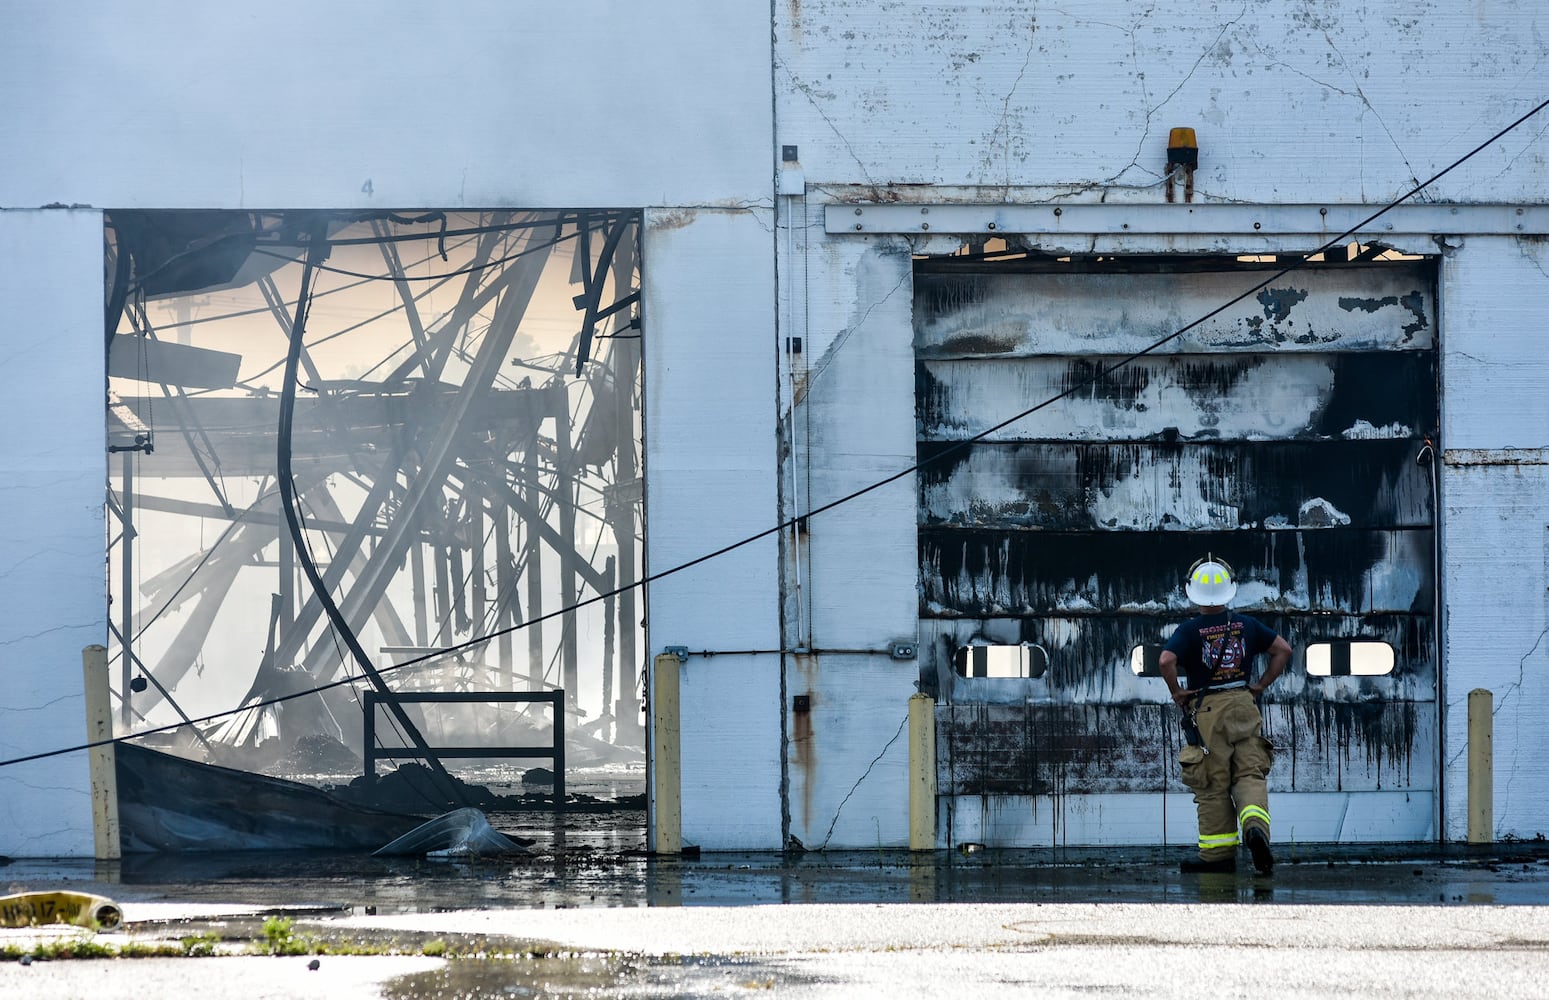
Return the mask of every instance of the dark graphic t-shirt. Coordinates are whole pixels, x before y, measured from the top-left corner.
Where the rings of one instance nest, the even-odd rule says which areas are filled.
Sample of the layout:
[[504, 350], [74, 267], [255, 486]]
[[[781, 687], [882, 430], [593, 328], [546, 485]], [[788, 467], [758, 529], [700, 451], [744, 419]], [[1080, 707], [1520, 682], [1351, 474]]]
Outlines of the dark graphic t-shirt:
[[1249, 680], [1249, 665], [1253, 657], [1265, 651], [1274, 643], [1277, 633], [1256, 619], [1245, 615], [1222, 613], [1197, 617], [1179, 626], [1165, 644], [1165, 649], [1174, 653], [1186, 678], [1186, 686], [1192, 690], [1238, 684]]

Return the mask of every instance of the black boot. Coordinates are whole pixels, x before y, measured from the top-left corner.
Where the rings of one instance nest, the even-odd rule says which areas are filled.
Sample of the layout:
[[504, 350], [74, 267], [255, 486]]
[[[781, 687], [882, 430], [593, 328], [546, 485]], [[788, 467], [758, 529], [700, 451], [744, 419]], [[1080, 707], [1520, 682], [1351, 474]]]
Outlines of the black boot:
[[1236, 859], [1231, 857], [1214, 860], [1205, 860], [1196, 858], [1186, 859], [1180, 863], [1180, 871], [1186, 873], [1235, 873], [1237, 869]]
[[1245, 833], [1245, 840], [1251, 855], [1254, 866], [1261, 875], [1268, 875], [1272, 873], [1273, 859], [1268, 836], [1260, 829], [1256, 827], [1250, 827]]

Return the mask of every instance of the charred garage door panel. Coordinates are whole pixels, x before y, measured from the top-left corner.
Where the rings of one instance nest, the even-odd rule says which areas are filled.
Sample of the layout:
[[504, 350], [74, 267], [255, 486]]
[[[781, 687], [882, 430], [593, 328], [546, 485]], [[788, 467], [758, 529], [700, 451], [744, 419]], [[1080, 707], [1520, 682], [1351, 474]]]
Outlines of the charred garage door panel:
[[1047, 530], [1208, 530], [1256, 523], [1271, 528], [1317, 527], [1338, 522], [1354, 528], [1428, 528], [1431, 515], [1430, 471], [1415, 461], [1415, 443], [1409, 439], [1349, 440], [1177, 444], [987, 443], [956, 451], [942, 442], [920, 442], [923, 525], [1023, 527]]
[[[921, 358], [1129, 355], [1185, 327], [1258, 283], [1275, 265], [1226, 270], [1205, 260], [1116, 261], [1110, 258], [1085, 269], [1001, 271], [967, 271], [951, 260], [917, 270], [914, 307], [917, 355]], [[1401, 264], [1303, 269], [1215, 315], [1159, 350], [1162, 354], [1194, 354], [1214, 351], [1433, 350], [1436, 332], [1430, 267]]]
[[917, 368], [916, 389], [919, 424], [924, 440], [951, 440], [979, 436], [1039, 401], [1081, 387], [1058, 403], [987, 434], [991, 441], [1036, 440], [1168, 440], [1370, 439], [1414, 436], [1423, 415], [1416, 392], [1434, 397], [1432, 353], [1394, 351], [1371, 355], [1349, 355], [1330, 352], [1239, 356], [1217, 354], [1137, 359], [1104, 376], [1124, 355], [1093, 355], [1076, 358], [997, 358], [995, 363], [965, 359], [923, 359]]
[[[1180, 587], [1185, 568], [1208, 551], [1230, 560], [1243, 580], [1234, 608], [1264, 618], [1300, 651], [1264, 709], [1269, 733], [1281, 749], [1270, 783], [1277, 792], [1410, 792], [1423, 830], [1435, 785], [1434, 483], [1428, 444], [1437, 423], [1434, 270], [1428, 261], [1333, 265], [1297, 271], [1150, 354], [1098, 378], [1105, 368], [1194, 321], [1264, 277], [1251, 264], [1149, 261], [1023, 265], [1013, 271], [966, 270], [956, 261], [920, 261], [915, 292], [920, 488], [919, 540], [922, 683], [938, 695], [938, 773], [943, 796], [1046, 796], [1176, 792], [1177, 719], [1160, 681], [1131, 671], [1132, 649], [1161, 642], [1192, 611]], [[1394, 670], [1382, 676], [1308, 677], [1302, 655], [1308, 644], [1342, 638], [1381, 640], [1394, 650]], [[957, 648], [979, 644], [1038, 644], [1048, 652], [1048, 669], [1038, 678], [958, 678], [950, 667]], [[1071, 396], [991, 433], [986, 430], [1044, 400], [1073, 389]]]
[[[1175, 777], [1179, 735], [1174, 713], [1161, 707], [1050, 704], [1038, 706], [951, 702], [938, 711], [938, 731], [954, 736], [938, 748], [938, 776], [944, 791], [953, 795], [1077, 795], [1171, 791], [1188, 794]], [[1435, 716], [1422, 702], [1369, 700], [1358, 702], [1293, 702], [1265, 706], [1266, 726], [1275, 736], [1278, 792], [1344, 792], [1411, 791], [1431, 788], [1435, 777], [1430, 755], [1414, 751], [1435, 744]]]

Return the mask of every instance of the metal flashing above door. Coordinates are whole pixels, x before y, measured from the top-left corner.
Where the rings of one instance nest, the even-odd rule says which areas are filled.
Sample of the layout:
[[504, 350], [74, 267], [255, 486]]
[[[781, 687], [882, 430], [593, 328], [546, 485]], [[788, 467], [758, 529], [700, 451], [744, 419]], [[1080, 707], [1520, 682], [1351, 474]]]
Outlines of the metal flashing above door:
[[825, 207], [825, 231], [830, 234], [936, 234], [1281, 235], [1313, 235], [1328, 238], [1356, 229], [1364, 236], [1428, 235], [1432, 234], [1527, 235], [1549, 233], [1549, 206], [1496, 204], [1398, 204], [1367, 224], [1366, 220], [1382, 205], [1091, 204], [894, 204], [832, 204]]

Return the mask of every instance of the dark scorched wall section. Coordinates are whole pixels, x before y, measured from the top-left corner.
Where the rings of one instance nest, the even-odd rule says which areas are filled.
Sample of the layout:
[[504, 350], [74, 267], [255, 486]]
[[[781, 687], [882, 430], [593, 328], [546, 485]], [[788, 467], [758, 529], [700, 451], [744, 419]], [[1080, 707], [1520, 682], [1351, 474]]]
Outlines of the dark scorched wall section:
[[[938, 761], [943, 795], [1048, 795], [1176, 790], [1177, 718], [1161, 681], [1131, 671], [1132, 649], [1160, 642], [1192, 611], [1181, 588], [1185, 569], [1208, 551], [1231, 562], [1242, 581], [1234, 609], [1260, 617], [1291, 640], [1299, 654], [1264, 706], [1269, 734], [1280, 748], [1271, 787], [1295, 791], [1428, 790], [1435, 786], [1434, 493], [1428, 446], [1437, 425], [1434, 270], [1428, 261], [1316, 267], [1298, 271], [1145, 356], [1103, 375], [1106, 368], [1162, 339], [1261, 280], [1264, 270], [1230, 261], [1136, 261], [1124, 266], [1111, 261], [968, 269], [950, 260], [918, 262], [915, 287], [922, 685], [938, 697]], [[1393, 673], [1374, 677], [1310, 677], [1302, 664], [1307, 644], [1340, 637], [1379, 639], [1396, 651]], [[1041, 645], [1050, 659], [1040, 678], [964, 679], [951, 670], [955, 650], [972, 643]], [[969, 443], [989, 428], [1067, 390], [1072, 395]]]

